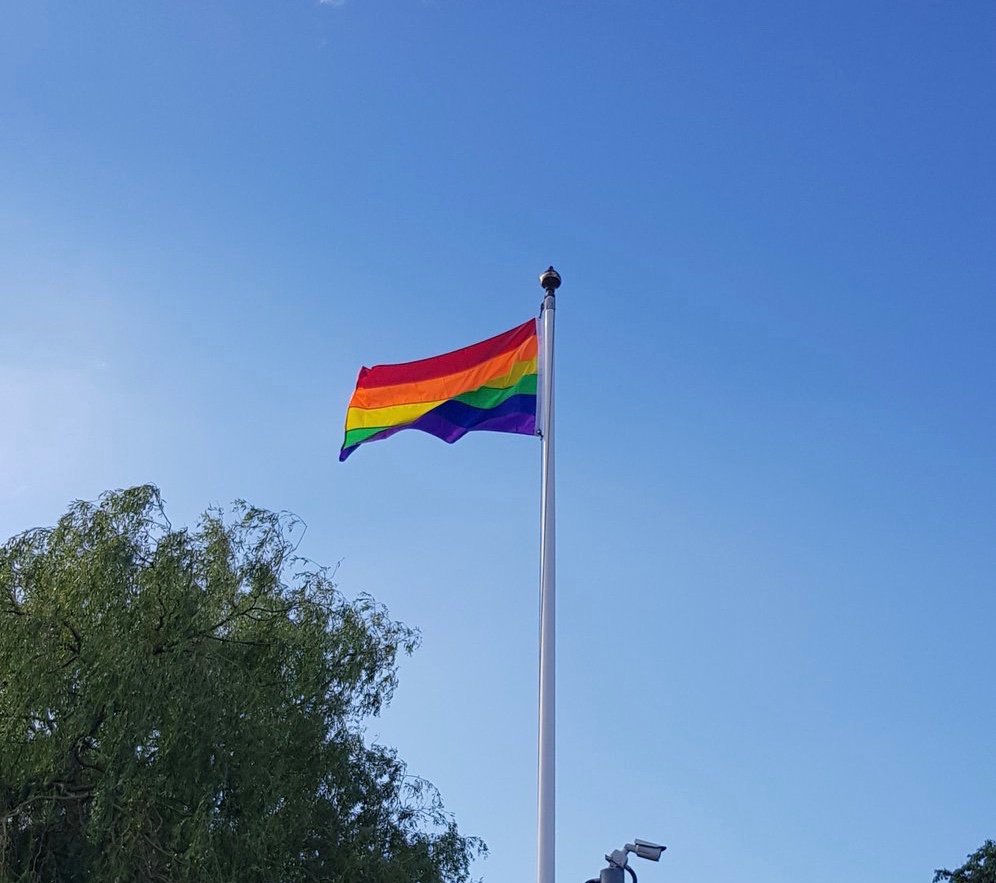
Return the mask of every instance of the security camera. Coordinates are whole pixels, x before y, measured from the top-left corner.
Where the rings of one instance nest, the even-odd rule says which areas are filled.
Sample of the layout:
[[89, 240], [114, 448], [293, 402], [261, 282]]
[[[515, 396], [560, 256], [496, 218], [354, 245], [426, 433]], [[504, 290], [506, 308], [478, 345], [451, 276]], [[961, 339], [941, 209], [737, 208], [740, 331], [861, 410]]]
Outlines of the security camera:
[[641, 858], [657, 862], [667, 847], [662, 845], [639, 839], [635, 839], [635, 843], [628, 843], [621, 849], [606, 855], [606, 859], [613, 865], [620, 868], [628, 868], [628, 855], [632, 853]]
[[663, 852], [668, 847], [647, 841], [636, 839], [634, 845], [627, 844], [627, 849], [635, 854], [639, 857], [657, 862], [659, 861]]
[[667, 847], [663, 845], [639, 839], [635, 839], [635, 843], [628, 843], [621, 849], [616, 850], [605, 856], [609, 866], [601, 871], [598, 880], [590, 880], [586, 883], [624, 883], [627, 872], [632, 879], [632, 883], [637, 883], [637, 876], [634, 870], [629, 865], [629, 854], [634, 854], [638, 857], [657, 862]]

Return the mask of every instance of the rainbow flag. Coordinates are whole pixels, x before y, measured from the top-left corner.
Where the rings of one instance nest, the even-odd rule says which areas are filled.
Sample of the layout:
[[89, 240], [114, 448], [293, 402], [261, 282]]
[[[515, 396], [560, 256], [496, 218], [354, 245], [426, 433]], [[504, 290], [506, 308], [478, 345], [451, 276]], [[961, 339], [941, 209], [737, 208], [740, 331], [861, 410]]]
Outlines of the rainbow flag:
[[361, 368], [347, 411], [344, 440], [339, 459], [343, 462], [361, 444], [386, 438], [404, 429], [419, 429], [452, 444], [469, 431], [484, 430], [535, 435], [536, 425], [538, 333], [536, 320], [532, 320], [489, 339], [440, 356], [407, 363]]

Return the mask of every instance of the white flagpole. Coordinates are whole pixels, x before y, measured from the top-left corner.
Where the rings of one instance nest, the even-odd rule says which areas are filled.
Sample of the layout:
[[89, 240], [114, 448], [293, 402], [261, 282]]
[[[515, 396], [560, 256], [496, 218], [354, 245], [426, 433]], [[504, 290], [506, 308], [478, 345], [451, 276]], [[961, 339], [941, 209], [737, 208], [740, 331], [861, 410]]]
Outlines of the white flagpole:
[[554, 883], [555, 879], [555, 588], [555, 483], [554, 456], [554, 337], [555, 293], [561, 283], [560, 276], [552, 266], [539, 277], [545, 292], [541, 313], [541, 412], [540, 431], [542, 435], [541, 541], [538, 742], [538, 772], [537, 883]]

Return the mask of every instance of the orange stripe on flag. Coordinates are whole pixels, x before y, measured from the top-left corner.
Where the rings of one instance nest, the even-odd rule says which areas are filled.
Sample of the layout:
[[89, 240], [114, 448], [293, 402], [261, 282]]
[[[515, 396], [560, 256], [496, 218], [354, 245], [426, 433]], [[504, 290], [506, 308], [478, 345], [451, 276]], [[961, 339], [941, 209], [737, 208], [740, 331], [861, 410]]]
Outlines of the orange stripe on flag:
[[435, 379], [396, 385], [356, 389], [349, 403], [349, 408], [372, 409], [402, 405], [443, 401], [487, 385], [489, 381], [506, 380], [513, 382], [519, 378], [513, 376], [518, 363], [532, 362], [530, 373], [534, 371], [538, 348], [536, 336], [530, 338], [514, 350], [495, 357], [466, 370]]

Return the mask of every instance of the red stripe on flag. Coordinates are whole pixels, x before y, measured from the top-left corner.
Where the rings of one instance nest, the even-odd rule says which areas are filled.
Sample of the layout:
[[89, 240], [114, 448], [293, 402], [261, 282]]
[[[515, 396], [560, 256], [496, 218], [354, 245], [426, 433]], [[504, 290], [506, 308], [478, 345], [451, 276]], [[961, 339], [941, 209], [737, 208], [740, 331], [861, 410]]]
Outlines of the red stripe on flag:
[[484, 341], [441, 355], [412, 362], [361, 368], [357, 382], [357, 388], [371, 388], [430, 380], [466, 370], [516, 348], [531, 337], [536, 336], [536, 321], [531, 319], [521, 325]]

